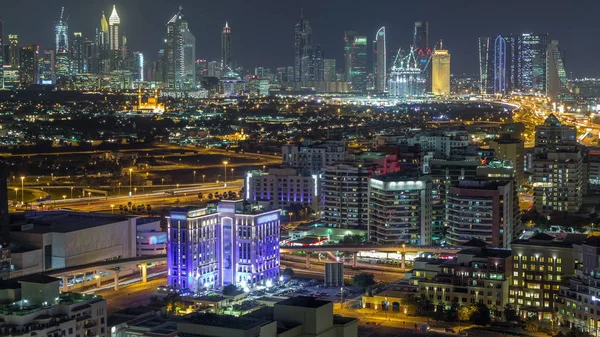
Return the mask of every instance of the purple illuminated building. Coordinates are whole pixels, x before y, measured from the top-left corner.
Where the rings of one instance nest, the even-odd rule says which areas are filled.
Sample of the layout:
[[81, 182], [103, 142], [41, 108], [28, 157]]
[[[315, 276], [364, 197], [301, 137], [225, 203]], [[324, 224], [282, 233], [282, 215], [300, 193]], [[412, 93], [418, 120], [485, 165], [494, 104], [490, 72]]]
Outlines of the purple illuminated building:
[[270, 284], [279, 279], [280, 267], [279, 242], [280, 210], [263, 210], [242, 201], [229, 201], [225, 200], [210, 205], [206, 208], [189, 207], [172, 210], [168, 218], [168, 244], [167, 248], [168, 270], [168, 284], [173, 287], [198, 291], [209, 288], [218, 288], [232, 283], [245, 288]]

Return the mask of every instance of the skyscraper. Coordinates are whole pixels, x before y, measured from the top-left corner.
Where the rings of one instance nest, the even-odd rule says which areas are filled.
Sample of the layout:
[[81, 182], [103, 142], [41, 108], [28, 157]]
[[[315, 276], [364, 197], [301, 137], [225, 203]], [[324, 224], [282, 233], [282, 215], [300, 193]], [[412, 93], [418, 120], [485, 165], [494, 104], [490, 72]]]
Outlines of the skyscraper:
[[195, 38], [189, 29], [187, 21], [183, 19], [182, 9], [180, 6], [179, 12], [170, 19], [167, 24], [167, 35], [165, 53], [165, 74], [164, 79], [168, 88], [181, 89], [192, 89], [195, 85]]
[[64, 6], [61, 10], [61, 15], [59, 21], [56, 22], [55, 27], [55, 33], [56, 51], [67, 50], [69, 49], [68, 32], [68, 25], [64, 17]]
[[324, 81], [327, 82], [334, 82], [337, 80], [336, 67], [336, 60], [334, 59], [324, 59], [323, 64], [324, 62]]
[[414, 23], [413, 40], [413, 46], [418, 50], [424, 51], [429, 49], [428, 40], [428, 21], [418, 21]]
[[84, 72], [83, 67], [84, 69], [84, 50], [83, 37], [81, 32], [75, 32], [71, 41], [71, 68], [72, 74], [79, 74]]
[[221, 36], [221, 67], [224, 73], [228, 72], [233, 71], [232, 60], [232, 39], [231, 30], [227, 22], [223, 28]]
[[144, 56], [142, 52], [134, 52], [133, 55], [133, 61], [134, 65], [133, 66], [134, 80], [137, 81], [144, 81]]
[[374, 45], [374, 63], [375, 85], [375, 90], [379, 92], [383, 92], [387, 91], [386, 85], [387, 71], [387, 59], [386, 38], [386, 34], [385, 27], [381, 27], [378, 31], [375, 38]]
[[314, 73], [313, 77], [314, 81], [318, 81], [320, 82], [324, 81], [325, 75], [325, 71], [324, 66], [325, 68], [324, 60], [325, 62], [323, 50], [320, 45], [318, 45], [314, 48], [313, 55], [313, 73]]
[[39, 84], [46, 85], [51, 85], [56, 83], [55, 66], [55, 51], [51, 49], [49, 50], [44, 50], [43, 57], [40, 58], [39, 63]]
[[109, 25], [108, 30], [110, 56], [111, 70], [119, 70], [121, 67], [121, 61], [122, 57], [121, 52], [122, 43], [120, 32], [120, 18], [117, 13], [116, 6], [114, 4], [112, 12], [108, 21]]
[[19, 54], [20, 52], [18, 40], [18, 35], [14, 34], [10, 34], [9, 36], [8, 34], [9, 44], [9, 59], [10, 57], [9, 63], [13, 69], [18, 69], [20, 63], [19, 60]]
[[38, 70], [39, 50], [39, 46], [35, 45], [30, 45], [32, 46], [22, 47], [20, 54], [20, 64], [19, 71], [20, 69], [21, 86], [26, 87], [38, 83]]
[[490, 41], [490, 37], [483, 37], [479, 39], [478, 47], [479, 65], [479, 86], [480, 94], [487, 94], [491, 93], [490, 87], [491, 81], [489, 81], [489, 65], [491, 61], [490, 58], [490, 47], [491, 49]]
[[450, 92], [450, 55], [448, 50], [438, 49], [433, 52], [432, 59], [432, 93], [436, 95], [448, 95]]
[[545, 93], [546, 89], [546, 74], [547, 69], [546, 64], [546, 59], [548, 44], [548, 34], [539, 34], [523, 33], [518, 38], [518, 43], [517, 84], [517, 88], [524, 91], [534, 90]]
[[109, 25], [107, 19], [103, 11], [100, 22], [100, 27], [96, 29], [96, 33], [94, 46], [95, 48], [93, 58], [94, 56], [94, 61], [92, 63], [92, 72], [97, 73], [104, 73], [109, 71], [110, 64], [109, 59]]
[[498, 94], [507, 94], [510, 89], [507, 85], [507, 78], [508, 72], [507, 63], [512, 59], [512, 55], [509, 50], [506, 39], [500, 35], [494, 40], [493, 59], [493, 92], [491, 93]]
[[4, 50], [3, 29], [3, 22], [0, 18], [0, 89], [4, 88], [4, 74], [3, 70], [4, 60]]
[[309, 21], [304, 19], [302, 12], [301, 17], [295, 26], [295, 52], [294, 73], [295, 81], [300, 82], [313, 81], [313, 75], [310, 70], [314, 67], [312, 66], [313, 60], [313, 52], [312, 29]]
[[547, 72], [546, 95], [554, 100], [558, 98], [562, 94], [566, 93], [568, 90], [568, 84], [564, 62], [564, 54], [559, 47], [559, 42], [556, 40], [552, 40], [548, 46], [547, 55]]
[[344, 37], [344, 53], [346, 64], [346, 80], [352, 83], [352, 91], [359, 92], [365, 92], [367, 89], [367, 38], [364, 36], [358, 36], [355, 31], [346, 31]]

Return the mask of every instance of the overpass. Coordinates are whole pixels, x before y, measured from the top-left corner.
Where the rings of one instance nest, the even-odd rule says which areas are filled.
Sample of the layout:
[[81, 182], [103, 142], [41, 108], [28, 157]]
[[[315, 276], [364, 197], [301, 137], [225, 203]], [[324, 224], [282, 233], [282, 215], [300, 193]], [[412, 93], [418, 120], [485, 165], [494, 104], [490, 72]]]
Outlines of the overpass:
[[310, 269], [310, 253], [315, 252], [327, 252], [331, 251], [348, 252], [353, 253], [353, 267], [356, 267], [357, 262], [358, 252], [369, 252], [373, 251], [380, 252], [397, 253], [401, 255], [401, 268], [406, 269], [406, 253], [422, 253], [422, 252], [438, 254], [443, 253], [454, 254], [461, 250], [461, 247], [446, 248], [435, 246], [418, 246], [396, 245], [316, 245], [314, 246], [284, 246], [280, 247], [280, 253], [306, 252], [306, 268]]
[[114, 282], [114, 290], [118, 290], [119, 277], [119, 273], [122, 268], [134, 266], [139, 266], [141, 269], [143, 283], [147, 283], [147, 272], [148, 264], [155, 263], [166, 262], [166, 255], [155, 255], [151, 256], [144, 256], [131, 258], [111, 260], [95, 262], [81, 265], [45, 271], [44, 274], [49, 276], [62, 278], [63, 284], [62, 291], [65, 292], [69, 291], [68, 279], [75, 275], [82, 274], [93, 273], [97, 288], [101, 286], [101, 277], [100, 272], [107, 272], [112, 274]]

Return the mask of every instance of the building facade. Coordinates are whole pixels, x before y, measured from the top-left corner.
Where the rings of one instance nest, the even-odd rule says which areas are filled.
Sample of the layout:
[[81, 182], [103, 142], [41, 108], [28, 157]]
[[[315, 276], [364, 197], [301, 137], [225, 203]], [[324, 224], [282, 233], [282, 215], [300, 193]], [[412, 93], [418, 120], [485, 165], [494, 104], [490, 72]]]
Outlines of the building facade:
[[235, 284], [245, 287], [264, 285], [278, 280], [280, 267], [279, 252], [279, 209], [266, 211], [254, 210], [242, 201], [220, 201], [216, 206], [212, 205], [202, 209], [191, 207], [173, 210], [168, 218], [168, 243], [167, 247], [168, 279], [169, 286], [196, 291], [208, 288], [218, 288], [230, 284]]
[[418, 245], [432, 245], [432, 183], [429, 177], [406, 173], [393, 173], [388, 175], [376, 176], [369, 179], [368, 204], [368, 235], [370, 240], [383, 244], [398, 244], [402, 243]]
[[344, 141], [327, 141], [323, 143], [316, 143], [292, 144], [282, 146], [282, 161], [284, 165], [305, 170], [313, 174], [319, 174], [328, 166], [343, 162], [346, 158], [347, 154], [347, 147]]
[[246, 177], [245, 186], [246, 200], [251, 202], [266, 201], [271, 201], [276, 208], [281, 208], [295, 204], [308, 204], [315, 211], [319, 211], [321, 207], [321, 192], [320, 179], [318, 175], [302, 174], [302, 171], [292, 168], [270, 168], [268, 172], [255, 170], [247, 173]]
[[432, 57], [432, 93], [435, 95], [446, 95], [450, 94], [450, 53], [446, 50], [439, 49], [434, 51]]

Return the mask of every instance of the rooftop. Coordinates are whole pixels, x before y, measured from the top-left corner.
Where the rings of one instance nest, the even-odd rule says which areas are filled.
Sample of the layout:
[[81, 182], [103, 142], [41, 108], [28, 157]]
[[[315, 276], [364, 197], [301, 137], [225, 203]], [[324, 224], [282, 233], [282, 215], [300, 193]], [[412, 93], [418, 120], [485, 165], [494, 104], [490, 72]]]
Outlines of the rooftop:
[[185, 323], [232, 329], [241, 330], [246, 330], [269, 323], [268, 321], [263, 319], [251, 317], [237, 317], [226, 315], [220, 315], [209, 313], [192, 313], [192, 314], [185, 316], [180, 319], [180, 322]]
[[407, 181], [424, 180], [429, 180], [428, 176], [423, 176], [417, 171], [402, 171], [404, 172], [389, 173], [391, 174], [373, 176], [373, 179], [385, 182]]
[[330, 301], [319, 300], [313, 297], [305, 296], [299, 296], [295, 297], [288, 298], [276, 304], [278, 305], [282, 305], [299, 307], [312, 308], [318, 308], [331, 303]]
[[66, 233], [122, 222], [129, 220], [131, 217], [120, 215], [93, 213], [89, 213], [66, 211], [51, 211], [49, 212], [29, 212], [25, 213], [25, 219], [12, 224], [13, 225], [20, 225], [23, 232], [42, 233]]

